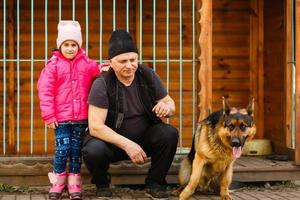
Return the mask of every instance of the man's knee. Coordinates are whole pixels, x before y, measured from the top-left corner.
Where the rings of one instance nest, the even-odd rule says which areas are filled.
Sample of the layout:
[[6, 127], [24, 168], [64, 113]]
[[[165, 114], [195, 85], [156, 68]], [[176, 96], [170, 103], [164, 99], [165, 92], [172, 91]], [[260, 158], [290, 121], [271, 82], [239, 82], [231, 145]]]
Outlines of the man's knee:
[[175, 127], [174, 127], [170, 125], [167, 125], [167, 129], [166, 127], [167, 131], [166, 131], [167, 133], [166, 135], [168, 142], [169, 140], [174, 141], [178, 141], [178, 136], [179, 138], [178, 131]]
[[106, 143], [100, 140], [95, 138], [92, 138], [85, 142], [84, 143], [82, 149], [82, 156], [85, 161], [90, 160], [104, 160], [107, 154], [108, 148]]
[[162, 142], [174, 145], [174, 144], [177, 145], [179, 135], [178, 137], [178, 130], [174, 127], [168, 124], [161, 124], [161, 133], [159, 133], [160, 137], [159, 137]]

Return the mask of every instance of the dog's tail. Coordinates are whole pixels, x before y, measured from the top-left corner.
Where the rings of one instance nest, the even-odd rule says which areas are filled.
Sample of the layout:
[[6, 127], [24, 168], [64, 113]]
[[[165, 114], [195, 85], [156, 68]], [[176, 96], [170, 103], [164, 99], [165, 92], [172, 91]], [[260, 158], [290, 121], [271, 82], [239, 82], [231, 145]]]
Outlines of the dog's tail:
[[187, 157], [183, 159], [180, 164], [179, 173], [178, 175], [180, 187], [170, 193], [174, 196], [179, 196], [182, 191], [188, 183], [191, 175], [192, 166], [191, 165], [192, 161], [190, 161], [189, 157]]
[[192, 161], [188, 158], [190, 157], [185, 157], [187, 158], [184, 158], [181, 162], [179, 170], [179, 174], [178, 176], [180, 185], [183, 186], [187, 185], [189, 181], [192, 169]]
[[[186, 158], [184, 158], [181, 162], [179, 170], [179, 172], [178, 176], [180, 185], [183, 186], [187, 185], [189, 181], [192, 169], [192, 163], [194, 159], [195, 153], [195, 136], [194, 134], [192, 141], [192, 145], [189, 153]], [[201, 125], [199, 124], [198, 128], [200, 128]]]

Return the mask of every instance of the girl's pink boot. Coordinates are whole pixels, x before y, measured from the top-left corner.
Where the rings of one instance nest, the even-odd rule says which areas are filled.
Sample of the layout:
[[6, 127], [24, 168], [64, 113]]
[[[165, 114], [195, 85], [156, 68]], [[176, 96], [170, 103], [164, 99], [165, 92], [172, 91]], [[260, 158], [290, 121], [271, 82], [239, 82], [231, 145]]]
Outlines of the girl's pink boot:
[[82, 195], [81, 188], [82, 178], [80, 174], [69, 173], [68, 176], [68, 188], [69, 198], [72, 200], [80, 200], [82, 199]]
[[52, 200], [57, 200], [61, 199], [62, 194], [65, 187], [66, 175], [67, 175], [66, 172], [60, 173], [49, 172], [48, 175], [51, 185], [52, 183], [49, 193], [49, 199]]

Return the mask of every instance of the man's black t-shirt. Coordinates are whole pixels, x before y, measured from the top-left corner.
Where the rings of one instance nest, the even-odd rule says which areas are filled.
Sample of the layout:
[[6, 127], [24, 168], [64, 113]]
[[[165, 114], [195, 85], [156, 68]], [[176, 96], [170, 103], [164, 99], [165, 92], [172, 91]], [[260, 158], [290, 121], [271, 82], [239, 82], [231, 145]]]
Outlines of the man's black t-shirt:
[[[140, 96], [138, 92], [138, 88], [137, 84], [136, 77], [130, 86], [122, 85], [124, 93], [123, 103], [124, 119], [122, 124], [118, 132], [120, 134], [134, 141], [137, 141], [143, 133], [151, 124], [151, 122], [147, 114], [141, 101]], [[107, 86], [104, 78], [101, 76], [94, 81], [89, 96], [88, 103], [97, 107], [108, 109], [109, 107], [109, 99], [107, 93]], [[155, 73], [154, 80], [154, 87], [156, 91], [155, 99], [158, 100], [164, 98], [167, 94], [159, 77]]]

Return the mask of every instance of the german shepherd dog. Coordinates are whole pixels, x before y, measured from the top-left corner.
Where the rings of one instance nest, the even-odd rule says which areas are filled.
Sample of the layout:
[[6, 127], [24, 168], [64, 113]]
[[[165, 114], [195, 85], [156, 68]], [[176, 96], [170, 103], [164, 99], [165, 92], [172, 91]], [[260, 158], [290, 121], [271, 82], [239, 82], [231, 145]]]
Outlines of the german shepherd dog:
[[220, 194], [222, 200], [233, 200], [229, 194], [229, 189], [232, 179], [234, 161], [241, 156], [244, 143], [252, 140], [256, 132], [256, 129], [253, 118], [254, 104], [253, 98], [247, 107], [247, 108], [240, 109], [238, 108], [230, 107], [225, 98], [223, 96], [223, 109], [211, 114], [205, 119], [199, 123], [197, 130], [193, 138], [193, 142], [190, 152], [186, 158], [182, 160], [179, 171], [179, 181], [181, 188], [176, 192], [179, 193], [183, 189], [179, 196], [179, 200], [185, 200], [190, 198], [198, 185], [202, 191], [206, 191], [207, 189], [211, 189]]

